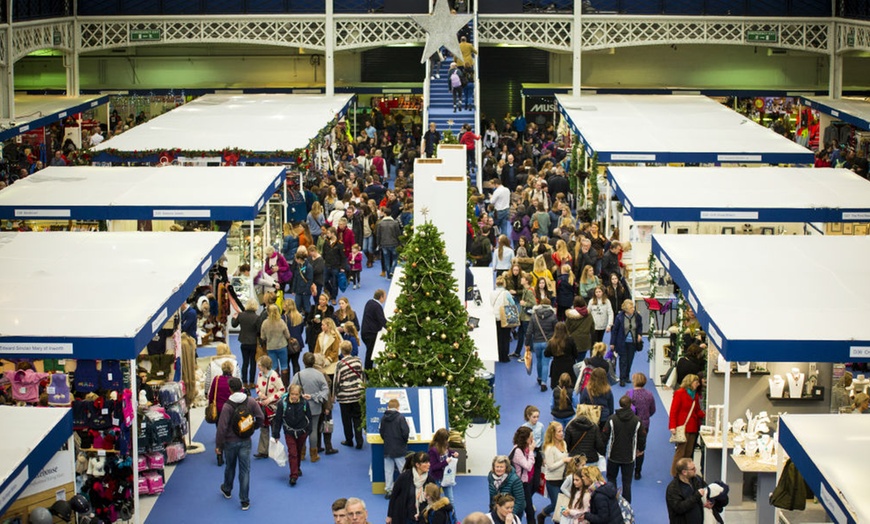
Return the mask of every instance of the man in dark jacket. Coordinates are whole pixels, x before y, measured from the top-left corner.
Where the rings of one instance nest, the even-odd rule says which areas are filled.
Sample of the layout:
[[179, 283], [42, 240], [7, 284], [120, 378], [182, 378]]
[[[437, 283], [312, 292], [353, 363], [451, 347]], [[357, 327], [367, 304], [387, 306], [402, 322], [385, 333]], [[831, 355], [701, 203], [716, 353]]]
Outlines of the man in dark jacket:
[[325, 228], [323, 234], [325, 238], [322, 248], [322, 256], [325, 262], [325, 289], [329, 295], [332, 304], [335, 305], [339, 291], [337, 282], [339, 273], [347, 263], [344, 247], [334, 228]]
[[384, 450], [385, 492], [385, 498], [389, 499], [392, 491], [394, 470], [400, 473], [404, 470], [405, 458], [410, 431], [405, 417], [399, 413], [399, 401], [393, 398], [388, 402], [387, 409], [382, 417], [379, 427], [379, 433], [383, 440]]
[[238, 405], [244, 405], [249, 413], [253, 415], [255, 428], [263, 427], [264, 415], [258, 403], [244, 392], [240, 378], [232, 377], [228, 383], [231, 393], [220, 414], [216, 434], [216, 443], [215, 448], [216, 454], [223, 456], [225, 464], [224, 480], [220, 489], [225, 498], [231, 498], [237, 462], [239, 467], [239, 497], [242, 510], [248, 510], [250, 504], [249, 495], [251, 448], [251, 437], [242, 438], [231, 429], [231, 421]]
[[[596, 252], [592, 248], [591, 240], [583, 236], [580, 240], [580, 251], [576, 258], [574, 271], [578, 278], [581, 278], [583, 269], [588, 265], [594, 268], [597, 266], [599, 259]], [[588, 295], [583, 297], [588, 300], [593, 296], [591, 291]]]
[[383, 289], [379, 289], [374, 292], [374, 297], [367, 302], [364, 309], [360, 333], [362, 340], [366, 347], [366, 354], [364, 364], [366, 370], [372, 369], [373, 351], [375, 347], [378, 332], [386, 326], [386, 320], [383, 309], [383, 305], [386, 300], [386, 293]]
[[669, 524], [704, 524], [704, 507], [712, 507], [712, 501], [705, 504], [702, 493], [706, 485], [704, 480], [696, 474], [696, 468], [693, 459], [683, 458], [678, 460], [676, 466], [677, 476], [671, 481], [666, 490], [666, 501], [669, 519]]
[[386, 206], [382, 206], [378, 212], [382, 217], [376, 227], [376, 232], [377, 244], [380, 246], [385, 266], [386, 277], [391, 279], [398, 260], [397, 249], [399, 245], [402, 232], [402, 225], [390, 215]]
[[182, 305], [181, 314], [181, 331], [189, 335], [196, 341], [197, 339], [196, 329], [197, 319], [197, 311], [189, 305], [189, 303], [185, 301]]
[[621, 470], [622, 480], [622, 495], [630, 504], [631, 500], [631, 486], [634, 469], [634, 462], [637, 455], [645, 449], [646, 436], [640, 420], [631, 409], [631, 399], [625, 394], [619, 401], [619, 409], [608, 419], [604, 429], [604, 434], [607, 441], [607, 469], [606, 476], [608, 481], [615, 484], [618, 475]]
[[614, 241], [610, 243], [610, 249], [603, 254], [601, 266], [601, 278], [609, 283], [610, 275], [614, 274], [621, 275], [621, 272], [619, 264], [619, 253], [621, 250], [621, 243]]
[[595, 464], [599, 458], [599, 454], [604, 454], [606, 450], [604, 440], [597, 424], [593, 422], [583, 415], [578, 415], [567, 424], [565, 431], [565, 442], [570, 456], [574, 456], [585, 455], [588, 464]]
[[537, 364], [537, 379], [542, 391], [546, 391], [551, 357], [544, 357], [547, 342], [553, 335], [557, 320], [555, 311], [552, 307], [549, 299], [543, 298], [538, 306], [533, 308], [526, 334], [525, 341], [526, 351], [533, 350]]
[[548, 189], [551, 201], [555, 202], [557, 194], [562, 193], [567, 197], [570, 191], [570, 186], [568, 180], [564, 175], [564, 171], [560, 168], [558, 168], [555, 174], [547, 179]]

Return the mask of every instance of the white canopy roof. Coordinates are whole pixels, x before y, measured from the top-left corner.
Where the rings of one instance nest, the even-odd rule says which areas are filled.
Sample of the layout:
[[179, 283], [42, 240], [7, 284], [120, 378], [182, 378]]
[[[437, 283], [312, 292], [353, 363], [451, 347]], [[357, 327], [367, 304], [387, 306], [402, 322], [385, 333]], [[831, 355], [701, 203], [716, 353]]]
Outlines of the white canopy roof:
[[69, 97], [62, 95], [38, 95], [16, 94], [14, 99], [15, 109], [15, 116], [12, 120], [16, 125], [0, 134], [0, 140], [6, 140], [13, 137], [63, 119], [70, 115], [77, 114], [104, 104], [108, 103], [108, 95], [98, 96], [92, 95]]
[[870, 416], [856, 416], [849, 414], [798, 415], [786, 414], [780, 418], [779, 442], [832, 518], [837, 524], [854, 524], [870, 522], [870, 500], [866, 493], [867, 462], [865, 458], [870, 440]]
[[836, 236], [686, 235], [666, 235], [654, 234], [652, 250], [681, 289], [703, 328], [728, 361], [827, 362], [870, 361], [870, 326], [865, 317], [870, 308], [870, 280], [862, 262], [870, 259], [870, 237]]
[[3, 420], [4, 438], [0, 440], [0, 515], [4, 514], [8, 508], [29, 483], [36, 477], [72, 434], [72, 414], [70, 408], [53, 408], [49, 409], [28, 407], [0, 406], [0, 420]]
[[0, 192], [0, 218], [32, 218], [97, 219], [151, 219], [200, 218], [214, 220], [252, 220], [272, 194], [280, 188], [284, 175], [284, 167], [106, 167], [81, 166], [77, 167], [49, 167], [19, 181]]
[[784, 168], [763, 166], [744, 168], [694, 167], [633, 167], [609, 166], [608, 171], [609, 183], [629, 215], [636, 221], [730, 221], [803, 222], [870, 221], [870, 183], [847, 169]]
[[686, 162], [693, 163], [790, 163], [813, 164], [813, 154], [805, 148], [757, 124], [710, 98], [693, 95], [583, 95], [579, 97], [556, 94], [560, 110], [586, 147], [599, 154], [599, 162], [612, 163], [646, 162], [653, 163]]
[[306, 146], [329, 121], [345, 111], [353, 95], [347, 94], [330, 96], [285, 94], [209, 94], [152, 119], [102, 143], [92, 150], [96, 152], [114, 149], [127, 152], [157, 150], [208, 151], [232, 148], [256, 152], [289, 151]]
[[135, 357], [193, 290], [202, 277], [225, 251], [226, 239], [223, 233], [202, 232], [140, 233], [41, 232], [37, 233], [0, 233], [0, 314], [0, 354], [26, 358], [41, 358], [130, 359]]
[[851, 97], [834, 99], [829, 97], [801, 97], [801, 102], [805, 105], [841, 120], [849, 123], [863, 130], [870, 130], [870, 103], [864, 98], [859, 98]]

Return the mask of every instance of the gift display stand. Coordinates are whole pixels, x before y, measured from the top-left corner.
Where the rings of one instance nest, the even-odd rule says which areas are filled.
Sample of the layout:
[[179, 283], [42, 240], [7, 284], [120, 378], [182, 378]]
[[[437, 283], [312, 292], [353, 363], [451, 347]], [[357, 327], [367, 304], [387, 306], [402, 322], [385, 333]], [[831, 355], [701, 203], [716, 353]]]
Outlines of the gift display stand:
[[430, 441], [435, 431], [441, 428], [449, 428], [447, 421], [448, 410], [446, 388], [441, 387], [433, 388], [366, 388], [366, 438], [371, 447], [371, 477], [373, 494], [383, 494], [385, 489], [384, 452], [383, 441], [379, 433], [380, 421], [386, 409], [388, 401], [392, 399], [398, 400], [400, 405], [398, 411], [406, 418], [410, 431], [408, 451], [428, 451]]

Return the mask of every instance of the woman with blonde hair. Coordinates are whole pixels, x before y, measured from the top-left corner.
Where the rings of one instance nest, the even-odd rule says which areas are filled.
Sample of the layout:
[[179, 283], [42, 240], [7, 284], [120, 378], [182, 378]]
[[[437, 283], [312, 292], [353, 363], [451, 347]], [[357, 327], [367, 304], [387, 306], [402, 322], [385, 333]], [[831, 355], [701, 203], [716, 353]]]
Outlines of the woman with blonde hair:
[[306, 223], [310, 232], [312, 243], [316, 244], [319, 237], [325, 224], [325, 218], [322, 205], [317, 200], [312, 204], [311, 211], [307, 214]]
[[538, 255], [534, 260], [532, 273], [531, 271], [532, 280], [531, 284], [533, 288], [538, 287], [538, 281], [542, 278], [546, 278], [548, 283], [548, 290], [552, 293], [554, 292], [555, 280], [551, 272], [547, 266], [546, 260], [543, 255]]
[[[235, 355], [233, 355], [229, 347], [226, 343], [221, 342], [216, 345], [216, 355], [209, 358], [209, 364], [206, 369], [205, 384], [211, 384], [214, 378], [221, 376], [223, 373], [224, 364], [228, 363], [231, 367], [230, 375], [234, 377], [241, 378], [238, 363]], [[219, 408], [218, 414], [221, 412]]]
[[547, 518], [551, 516], [556, 508], [556, 501], [565, 476], [566, 465], [572, 461], [567, 449], [563, 427], [561, 423], [554, 421], [549, 424], [544, 437], [543, 450], [544, 457], [543, 470], [546, 482], [546, 491], [550, 502], [537, 517], [537, 522], [543, 522]]
[[323, 370], [330, 380], [334, 375], [339, 353], [339, 345], [343, 339], [336, 326], [335, 321], [331, 318], [326, 318], [322, 321], [320, 334], [318, 334], [313, 352], [315, 355], [319, 354], [323, 355], [325, 362]]
[[288, 341], [288, 361], [294, 375], [300, 371], [299, 356], [304, 346], [304, 340], [303, 333], [305, 325], [305, 320], [302, 314], [298, 310], [294, 301], [289, 300], [285, 300], [283, 304], [284, 312], [282, 317], [288, 328], [293, 341]]
[[600, 286], [601, 283], [599, 278], [595, 274], [594, 267], [590, 265], [583, 266], [583, 268], [580, 275], [578, 293], [582, 297], [587, 300], [590, 300], [594, 292], [596, 287]]
[[[556, 243], [555, 250], [551, 256], [552, 260], [556, 267], [560, 268], [566, 264], [572, 266], [573, 258], [568, 249], [565, 240], [559, 239]], [[572, 279], [573, 281], [573, 274]]]
[[263, 321], [260, 331], [260, 339], [265, 340], [267, 353], [271, 360], [272, 369], [280, 372], [282, 379], [289, 383], [289, 370], [287, 369], [288, 355], [287, 347], [288, 343], [291, 338], [286, 322], [282, 320], [280, 312], [277, 305], [272, 304], [267, 307], [268, 318]]

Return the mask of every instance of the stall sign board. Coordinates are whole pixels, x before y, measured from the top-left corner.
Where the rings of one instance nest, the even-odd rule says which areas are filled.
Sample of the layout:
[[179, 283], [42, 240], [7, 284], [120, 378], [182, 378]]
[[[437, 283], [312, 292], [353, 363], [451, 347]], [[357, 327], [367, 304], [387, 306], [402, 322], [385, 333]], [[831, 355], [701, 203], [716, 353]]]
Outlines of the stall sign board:
[[161, 40], [161, 30], [157, 29], [152, 30], [130, 30], [130, 41], [134, 42], [137, 41], [157, 41]]
[[777, 31], [767, 30], [747, 30], [745, 35], [746, 37], [746, 42], [773, 43], [777, 43], [779, 40]]
[[22, 498], [45, 491], [55, 489], [75, 481], [75, 475], [73, 469], [73, 458], [71, 450], [61, 450], [55, 454], [42, 470], [32, 479], [28, 485], [17, 498]]

